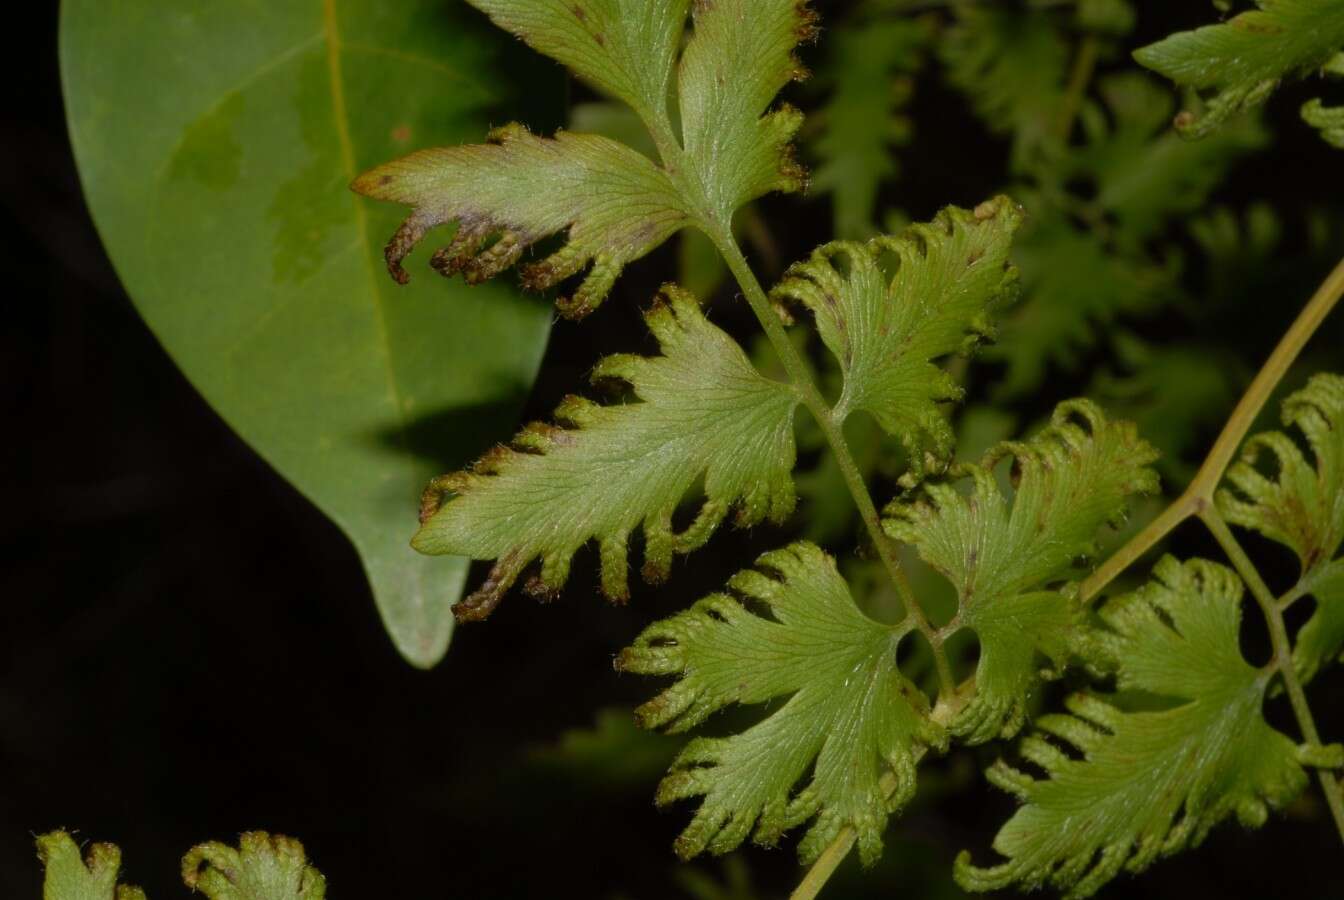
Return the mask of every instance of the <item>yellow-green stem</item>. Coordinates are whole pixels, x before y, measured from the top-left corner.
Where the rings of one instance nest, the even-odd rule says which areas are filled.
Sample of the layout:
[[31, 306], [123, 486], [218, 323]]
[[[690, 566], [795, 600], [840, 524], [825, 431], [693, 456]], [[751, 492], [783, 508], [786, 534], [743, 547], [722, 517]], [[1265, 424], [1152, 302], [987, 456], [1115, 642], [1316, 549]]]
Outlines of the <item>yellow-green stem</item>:
[[879, 515], [859, 469], [850, 451], [841, 426], [818, 389], [805, 362], [788, 337], [766, 294], [729, 231], [724, 229], [710, 234], [741, 288], [802, 402], [820, 425], [871, 540], [915, 627], [929, 642], [932, 648], [940, 687], [940, 695], [950, 699], [955, 696], [956, 687], [941, 637], [933, 627], [918, 601], [896, 557], [893, 543], [883, 530]]
[[1194, 478], [1181, 496], [1151, 523], [1116, 552], [1083, 583], [1080, 594], [1085, 601], [1094, 598], [1117, 576], [1141, 557], [1179, 524], [1213, 506], [1215, 492], [1236, 452], [1271, 395], [1310, 339], [1344, 294], [1344, 260], [1340, 261], [1308, 302], [1264, 364], [1238, 403]]
[[[1344, 260], [1340, 261], [1304, 308], [1274, 350], [1238, 404], [1193, 481], [1184, 493], [1152, 522], [1105, 561], [1082, 585], [1080, 592], [1084, 601], [1094, 599], [1105, 587], [1190, 516], [1214, 511], [1213, 494], [1234, 454], [1273, 391], [1307, 343], [1344, 294]], [[857, 837], [853, 829], [846, 826], [819, 857], [795, 891], [790, 900], [812, 900], [851, 849]], [[1319, 776], [1334, 818], [1344, 838], [1344, 798], [1333, 775], [1322, 771]], [[1303, 695], [1301, 702], [1313, 735], [1316, 731]], [[894, 780], [884, 779], [882, 785], [888, 797], [894, 787]], [[1299, 695], [1302, 688], [1293, 676]]]
[[[1274, 653], [1273, 664], [1282, 679], [1299, 727], [1307, 744], [1313, 748], [1321, 747], [1320, 737], [1304, 692], [1293, 665], [1291, 644], [1280, 607], [1274, 596], [1216, 508], [1211, 506], [1201, 511], [1200, 516], [1251, 591], [1266, 620]], [[1342, 841], [1344, 841], [1344, 801], [1339, 784], [1333, 773], [1320, 769], [1317, 774], [1329, 808]]]

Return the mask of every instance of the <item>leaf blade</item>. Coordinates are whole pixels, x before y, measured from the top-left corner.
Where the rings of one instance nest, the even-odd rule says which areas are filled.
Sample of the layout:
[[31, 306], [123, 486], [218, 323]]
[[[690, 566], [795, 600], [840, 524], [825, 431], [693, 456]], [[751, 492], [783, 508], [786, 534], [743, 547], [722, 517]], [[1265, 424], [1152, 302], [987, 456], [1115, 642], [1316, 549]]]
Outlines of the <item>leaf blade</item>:
[[[954, 872], [964, 888], [985, 892], [1015, 883], [1027, 889], [1048, 883], [1074, 899], [1092, 895], [1122, 870], [1143, 871], [1159, 857], [1199, 843], [1212, 827], [1234, 813], [1245, 826], [1262, 825], [1270, 808], [1282, 808], [1307, 785], [1295, 744], [1264, 721], [1261, 709], [1270, 674], [1247, 665], [1239, 649], [1241, 583], [1228, 568], [1199, 560], [1182, 565], [1168, 556], [1154, 570], [1155, 580], [1134, 594], [1111, 601], [1102, 610], [1121, 688], [1142, 690], [1180, 701], [1179, 705], [1156, 711], [1126, 711], [1092, 695], [1077, 695], [1069, 700], [1069, 714], [1042, 717], [1039, 734], [1022, 741], [1023, 756], [1045, 769], [1050, 778], [1035, 780], [1001, 762], [990, 772], [991, 779], [1025, 801], [994, 840], [994, 849], [1009, 860], [989, 869], [975, 868], [963, 851]], [[1058, 744], [1071, 744], [1083, 758], [1066, 756]]]
[[[1013, 299], [1018, 275], [1007, 259], [1012, 237], [1022, 220], [1022, 210], [1007, 197], [999, 196], [970, 211], [948, 206], [931, 223], [914, 225], [895, 238], [879, 237], [865, 245], [843, 242], [822, 246], [809, 261], [792, 266], [773, 295], [799, 301], [813, 313], [822, 339], [841, 365], [845, 385], [833, 413], [839, 422], [858, 409], [872, 413], [884, 430], [905, 442], [916, 475], [922, 474], [927, 456], [936, 468], [950, 454], [955, 440], [939, 404], [960, 399], [962, 390], [937, 363], [952, 353], [970, 351], [984, 336], [993, 334], [993, 314]], [[897, 257], [897, 268], [888, 282], [879, 263], [884, 252]], [[844, 275], [835, 263], [840, 258], [849, 265]]]
[[[626, 597], [626, 543], [631, 532], [642, 524], [646, 543], [645, 579], [655, 582], [666, 578], [673, 556], [701, 547], [735, 504], [740, 525], [783, 520], [794, 508], [792, 415], [799, 401], [792, 387], [763, 378], [752, 366], [738, 344], [704, 317], [694, 297], [668, 284], [645, 318], [664, 351], [660, 357], [614, 356], [600, 362], [593, 377], [626, 381], [642, 402], [604, 406], [571, 397], [557, 411], [557, 418], [574, 426], [570, 429], [535, 423], [516, 437], [513, 447], [499, 447], [469, 470], [446, 476], [428, 496], [424, 523], [414, 542], [422, 552], [498, 560], [486, 584], [454, 611], [473, 620], [489, 614], [528, 564], [541, 557], [541, 575], [528, 586], [545, 597], [564, 586], [573, 554], [594, 537], [601, 543], [603, 590], [610, 599]], [[681, 498], [702, 475], [707, 498], [695, 522], [679, 534], [672, 530], [672, 516]]]
[[[675, 847], [685, 859], [704, 851], [728, 853], [754, 832], [754, 842], [770, 846], [787, 830], [815, 817], [798, 850], [804, 863], [812, 862], [846, 825], [857, 829], [861, 856], [870, 865], [881, 852], [881, 834], [889, 812], [902, 806], [914, 793], [914, 767], [925, 746], [943, 746], [944, 736], [928, 717], [927, 701], [896, 668], [896, 645], [909, 628], [890, 628], [860, 614], [832, 559], [814, 545], [802, 541], [760, 557], [757, 570], [740, 571], [728, 585], [736, 595], [768, 608], [771, 619], [751, 612], [731, 594], [713, 594], [685, 612], [649, 627], [617, 659], [618, 670], [681, 677], [675, 684], [637, 710], [642, 725], [678, 732], [691, 728], [716, 711], [734, 704], [756, 704], [788, 696], [782, 707], [745, 732], [725, 739], [696, 738], [684, 749], [657, 793], [659, 805], [703, 794], [704, 800]], [[889, 798], [879, 782], [887, 770], [896, 776], [895, 794]], [[795, 793], [794, 786], [811, 771], [807, 786]]]
[[[498, 96], [472, 73], [499, 71], [499, 45], [432, 2], [416, 2], [395, 12], [363, 0], [342, 0], [305, 7], [274, 5], [259, 13], [193, 0], [165, 18], [143, 0], [117, 7], [73, 0], [62, 8], [62, 73], [73, 143], [94, 221], [142, 316], [205, 399], [274, 467], [339, 524], [356, 545], [396, 648], [414, 665], [431, 666], [444, 654], [453, 624], [448, 609], [465, 574], [465, 561], [423, 561], [409, 547], [408, 514], [425, 479], [455, 458], [467, 458], [509, 425], [538, 366], [548, 326], [546, 312], [502, 289], [410, 288], [392, 298], [372, 275], [381, 252], [369, 239], [385, 218], [342, 190], [358, 165], [422, 135], [450, 144], [482, 126]], [[445, 375], [442, 359], [458, 363]]]
[[1173, 34], [1134, 53], [1137, 62], [1167, 77], [1179, 85], [1214, 93], [1206, 109], [1200, 116], [1188, 111], [1177, 117], [1176, 129], [1191, 137], [1203, 137], [1236, 113], [1263, 103], [1284, 78], [1302, 76], [1325, 65], [1344, 45], [1344, 9], [1329, 0], [1257, 0], [1257, 9], [1241, 13], [1226, 22]]
[[[562, 250], [523, 269], [523, 282], [530, 290], [548, 289], [591, 263], [591, 268], [574, 296], [557, 301], [561, 312], [572, 319], [586, 316], [600, 304], [625, 265], [649, 252], [690, 222], [669, 176], [641, 154], [602, 136], [561, 134], [552, 139], [534, 137], [519, 124], [495, 129], [487, 144], [420, 151], [364, 173], [351, 184], [356, 193], [413, 207], [412, 213], [389, 241], [385, 253], [389, 273], [401, 285], [410, 280], [401, 263], [432, 227], [449, 222], [458, 223], [452, 242], [437, 252], [430, 264], [447, 278], [461, 272], [468, 284], [480, 284], [513, 265], [532, 243], [548, 235], [565, 230], [569, 239]], [[483, 249], [484, 241], [497, 234], [498, 239]]]
[[71, 836], [66, 831], [55, 831], [39, 836], [36, 840], [39, 857], [44, 867], [43, 900], [145, 900], [145, 894], [138, 888], [117, 884], [122, 852], [116, 845], [105, 843], [93, 843], [84, 855]]
[[[1283, 432], [1258, 433], [1247, 441], [1238, 460], [1227, 470], [1225, 487], [1215, 497], [1220, 512], [1229, 522], [1254, 531], [1293, 550], [1299, 561], [1299, 579], [1290, 596], [1314, 595], [1318, 607], [1303, 628], [1294, 651], [1294, 666], [1305, 683], [1344, 649], [1344, 558], [1336, 558], [1344, 539], [1344, 377], [1326, 372], [1312, 377], [1306, 387], [1284, 399], [1283, 424], [1304, 434], [1315, 462], [1310, 462], [1295, 443]], [[1273, 478], [1261, 472], [1261, 462], [1268, 457], [1278, 465]]]
[[733, 210], [770, 191], [795, 192], [805, 184], [803, 170], [794, 162], [791, 141], [803, 121], [800, 113], [786, 106], [767, 114], [769, 104], [787, 83], [807, 76], [794, 54], [795, 47], [814, 38], [816, 17], [804, 0], [718, 0], [694, 4], [694, 32], [680, 61], [678, 78], [684, 152], [696, 181], [694, 195], [705, 202], [708, 220], [727, 226]]
[[[981, 464], [964, 466], [974, 485], [968, 496], [950, 482], [926, 483], [918, 496], [893, 501], [885, 511], [884, 527], [890, 536], [914, 545], [922, 558], [957, 587], [961, 625], [975, 631], [981, 646], [975, 694], [949, 728], [971, 744], [1014, 735], [1024, 723], [1026, 697], [1037, 677], [1032, 665], [1038, 652], [1057, 664], [1066, 661], [1081, 629], [1081, 612], [1068, 594], [1047, 587], [1075, 572], [1075, 560], [1095, 553], [1098, 532], [1104, 525], [1119, 522], [1131, 497], [1157, 491], [1157, 476], [1148, 466], [1157, 455], [1128, 422], [1111, 422], [1090, 401], [1074, 401], [1058, 406], [1048, 427], [1025, 443], [1008, 442], [991, 450]], [[992, 472], [1003, 458], [1012, 458], [1017, 484], [1010, 503]]]

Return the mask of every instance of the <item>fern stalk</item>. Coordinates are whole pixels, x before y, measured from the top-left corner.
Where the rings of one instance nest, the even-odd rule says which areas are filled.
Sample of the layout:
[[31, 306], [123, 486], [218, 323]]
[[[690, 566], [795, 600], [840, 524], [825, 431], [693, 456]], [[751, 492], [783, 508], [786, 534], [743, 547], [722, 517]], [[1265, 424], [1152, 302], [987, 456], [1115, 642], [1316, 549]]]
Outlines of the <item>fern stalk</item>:
[[1110, 583], [1185, 520], [1213, 508], [1214, 494], [1236, 452], [1270, 397], [1308, 342], [1344, 295], [1344, 260], [1341, 260], [1312, 297], [1266, 361], [1237, 405], [1194, 478], [1181, 496], [1099, 567], [1081, 586], [1080, 595], [1085, 601], [1094, 598]]
[[[1322, 743], [1304, 692], [1293, 664], [1291, 643], [1279, 603], [1215, 506], [1209, 505], [1199, 515], [1250, 589], [1266, 620], [1275, 656], [1270, 664], [1281, 676], [1299, 727], [1308, 745], [1314, 750], [1321, 748]], [[1316, 772], [1340, 837], [1344, 842], [1344, 800], [1339, 783], [1332, 772], [1322, 768]]]
[[723, 230], [711, 236], [734, 276], [803, 403], [818, 423], [842, 473], [849, 492], [888, 575], [905, 607], [907, 615], [932, 647], [940, 689], [940, 706], [955, 704], [958, 693], [944, 646], [945, 636], [931, 625], [895, 555], [891, 539], [883, 531], [877, 510], [838, 422], [812, 378], [805, 363], [788, 337], [766, 294], [730, 232]]
[[[1283, 605], [1278, 604], [1214, 506], [1214, 494], [1236, 452], [1278, 384], [1344, 294], [1344, 260], [1340, 261], [1314, 294], [1272, 352], [1237, 405], [1186, 491], [1138, 534], [1108, 558], [1080, 587], [1080, 598], [1085, 602], [1094, 599], [1117, 577], [1132, 566], [1168, 534], [1192, 515], [1202, 518], [1251, 589], [1268, 622], [1275, 653], [1273, 663], [1281, 674], [1301, 731], [1313, 750], [1321, 747], [1320, 736], [1291, 661], [1292, 652], [1282, 614]], [[814, 900], [853, 847], [857, 837], [853, 828], [847, 826], [818, 857], [789, 900]], [[1333, 773], [1320, 769], [1318, 776], [1337, 829], [1344, 841], [1344, 794]], [[747, 295], [777, 349], [784, 344], [793, 355], [793, 363], [801, 369], [801, 363], [761, 294], [759, 305], [744, 285]], [[931, 717], [943, 725], [950, 719], [948, 705], [938, 704]], [[974, 690], [973, 679], [969, 679], [948, 696], [962, 697]], [[896, 781], [889, 773], [881, 783], [890, 794]], [[739, 265], [754, 284], [754, 280], [743, 259]], [[934, 646], [942, 654], [941, 641]]]

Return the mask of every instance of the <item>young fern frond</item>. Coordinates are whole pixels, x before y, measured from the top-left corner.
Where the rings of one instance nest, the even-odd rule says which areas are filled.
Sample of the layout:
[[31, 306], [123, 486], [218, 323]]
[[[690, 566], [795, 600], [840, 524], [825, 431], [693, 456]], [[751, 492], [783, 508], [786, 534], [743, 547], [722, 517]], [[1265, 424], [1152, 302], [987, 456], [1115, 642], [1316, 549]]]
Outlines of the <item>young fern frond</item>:
[[[422, 552], [498, 560], [485, 584], [453, 609], [461, 620], [488, 616], [525, 568], [540, 556], [541, 572], [527, 587], [544, 597], [558, 592], [566, 582], [573, 554], [592, 538], [601, 543], [603, 593], [615, 601], [627, 598], [627, 540], [642, 523], [645, 540], [644, 578], [655, 583], [667, 578], [674, 553], [687, 553], [703, 545], [736, 504], [738, 525], [751, 526], [767, 518], [780, 523], [793, 509], [794, 411], [800, 399], [790, 386], [761, 377], [736, 342], [706, 319], [695, 298], [668, 285], [644, 318], [663, 350], [660, 357], [612, 356], [597, 364], [594, 379], [618, 379], [629, 384], [640, 402], [603, 406], [572, 396], [555, 413], [568, 429], [537, 423], [524, 428], [510, 447], [498, 447], [469, 470], [438, 478], [426, 494], [422, 526], [413, 543]], [[673, 531], [673, 515], [686, 492], [703, 476], [706, 500], [694, 523], [680, 533]]]
[[1175, 120], [1176, 129], [1190, 137], [1204, 137], [1233, 115], [1265, 102], [1284, 79], [1305, 76], [1328, 67], [1335, 68], [1344, 45], [1344, 5], [1335, 0], [1256, 0], [1258, 9], [1244, 12], [1223, 23], [1174, 34], [1134, 53], [1137, 62], [1173, 80], [1176, 84], [1212, 94], [1203, 113], [1184, 111]]
[[[675, 847], [680, 856], [729, 852], [754, 833], [754, 842], [771, 847], [788, 830], [816, 817], [799, 846], [800, 857], [807, 864], [846, 826], [858, 830], [861, 856], [869, 865], [879, 856], [886, 819], [913, 795], [918, 748], [946, 746], [946, 736], [928, 717], [928, 700], [897, 670], [897, 647], [914, 625], [886, 626], [861, 615], [832, 559], [811, 543], [799, 543], [760, 557], [756, 570], [742, 571], [729, 582], [730, 593], [711, 595], [685, 612], [649, 627], [616, 660], [617, 669], [644, 674], [680, 676], [676, 683], [636, 711], [642, 725], [680, 732], [698, 725], [715, 712], [731, 705], [785, 701], [759, 724], [729, 738], [696, 738], [682, 752], [656, 794], [660, 804], [696, 796], [705, 798]], [[896, 775], [896, 792], [889, 798], [879, 782], [888, 770]]]
[[[1344, 377], [1331, 374], [1314, 375], [1306, 387], [1284, 400], [1283, 419], [1285, 426], [1297, 428], [1305, 436], [1315, 460], [1314, 466], [1291, 439], [1280, 431], [1254, 435], [1243, 447], [1241, 460], [1229, 468], [1226, 478], [1228, 485], [1217, 493], [1218, 509], [1228, 522], [1256, 531], [1294, 551], [1300, 563], [1300, 577], [1288, 596], [1292, 599], [1310, 595], [1316, 600], [1316, 610], [1299, 632], [1294, 653], [1294, 667], [1303, 684], [1344, 651], [1344, 558], [1336, 558], [1344, 539]], [[1277, 466], [1272, 478], [1263, 473], [1262, 462], [1269, 458]]]
[[[238, 849], [216, 841], [195, 846], [182, 858], [181, 873], [184, 885], [212, 900], [325, 900], [326, 878], [308, 862], [302, 843], [293, 838], [259, 832], [241, 834]], [[43, 900], [146, 900], [145, 893], [138, 888], [116, 885], [122, 854], [117, 846], [101, 842], [89, 846], [86, 858], [81, 858], [80, 849], [68, 833], [59, 830], [37, 837], [38, 854], [45, 868]]]
[[[675, 232], [692, 223], [711, 234], [727, 233], [735, 210], [770, 191], [798, 191], [806, 181], [790, 146], [802, 116], [793, 109], [766, 110], [784, 84], [807, 74], [792, 54], [797, 43], [813, 38], [813, 16], [803, 0], [727, 0], [695, 5], [693, 35], [677, 59], [690, 0], [471, 0], [501, 26], [571, 68], [595, 87], [629, 104], [648, 128], [663, 162], [661, 166], [619, 142], [595, 136], [562, 133], [551, 139], [535, 137], [517, 123], [497, 130], [488, 144], [421, 151], [363, 174], [352, 186], [363, 195], [409, 205], [414, 210], [387, 246], [387, 264], [395, 280], [406, 281], [402, 261], [433, 226], [457, 222], [452, 244], [436, 252], [431, 265], [448, 277], [461, 271], [470, 283], [487, 279], [514, 265], [530, 245], [549, 235], [566, 231], [569, 242], [552, 256], [523, 268], [523, 283], [531, 289], [547, 289], [589, 268], [577, 292], [558, 302], [562, 314], [581, 319], [602, 303], [625, 265], [652, 251]], [[667, 100], [675, 76], [682, 130], [675, 134]]]
[[116, 845], [105, 843], [93, 843], [84, 854], [66, 831], [56, 831], [37, 837], [38, 856], [45, 868], [42, 900], [147, 900], [141, 888], [117, 884], [121, 865], [121, 851]]
[[247, 832], [240, 836], [238, 849], [219, 842], [207, 842], [192, 848], [182, 859], [182, 878], [187, 887], [204, 894], [210, 900], [325, 900], [326, 878], [309, 863], [302, 844], [293, 838], [261, 832]]
[[1070, 898], [1089, 897], [1122, 871], [1140, 872], [1162, 857], [1200, 843], [1212, 827], [1233, 814], [1246, 827], [1262, 826], [1270, 808], [1282, 808], [1307, 786], [1303, 751], [1265, 721], [1261, 709], [1273, 670], [1253, 668], [1242, 658], [1239, 643], [1241, 581], [1226, 567], [1199, 560], [1182, 564], [1168, 556], [1155, 567], [1153, 581], [1135, 593], [1108, 602], [1100, 612], [1106, 628], [1097, 638], [1115, 660], [1119, 690], [1146, 693], [1176, 706], [1130, 711], [1112, 699], [1078, 693], [1065, 702], [1070, 714], [1047, 715], [1035, 722], [1038, 732], [1021, 741], [1022, 758], [1048, 775], [1040, 780], [1001, 761], [988, 772], [992, 782], [1023, 800], [1023, 805], [1001, 829], [992, 846], [1008, 861], [987, 869], [974, 867], [964, 851], [954, 871], [963, 888], [985, 892], [1015, 884], [1027, 890], [1048, 884]]
[[[951, 723], [950, 730], [971, 745], [1015, 734], [1024, 723], [1026, 698], [1038, 680], [1036, 660], [1039, 654], [1060, 667], [1081, 644], [1082, 606], [1056, 584], [1076, 573], [1078, 561], [1095, 554], [1099, 529], [1122, 521], [1129, 499], [1157, 490], [1157, 475], [1148, 467], [1158, 456], [1128, 422], [1111, 422], [1090, 402], [1082, 400], [1059, 405], [1048, 428], [1028, 441], [1006, 443], [992, 449], [980, 465], [967, 465], [961, 471], [974, 482], [970, 494], [959, 491], [955, 482], [927, 483], [915, 499], [900, 499], [887, 507], [885, 525], [890, 536], [914, 545], [922, 558], [954, 584], [960, 601], [956, 627], [973, 629], [980, 643], [975, 694]], [[1001, 491], [993, 470], [1004, 459], [1012, 459], [1015, 488], [1011, 501]]]

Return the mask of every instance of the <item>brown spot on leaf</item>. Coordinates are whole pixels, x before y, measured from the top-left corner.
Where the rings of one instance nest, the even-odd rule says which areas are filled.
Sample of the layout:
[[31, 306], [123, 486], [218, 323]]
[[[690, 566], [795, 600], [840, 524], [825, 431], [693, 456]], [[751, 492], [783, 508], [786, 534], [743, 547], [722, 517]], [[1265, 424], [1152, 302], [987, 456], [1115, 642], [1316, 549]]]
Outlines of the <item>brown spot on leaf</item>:
[[403, 124], [394, 128], [391, 133], [391, 138], [394, 142], [401, 143], [406, 143], [412, 138], [412, 130], [408, 125]]

